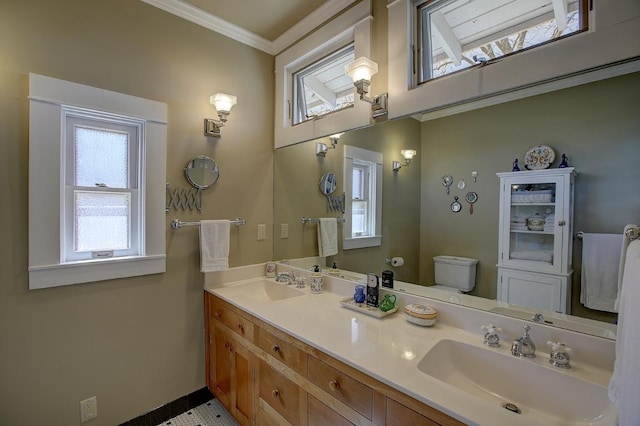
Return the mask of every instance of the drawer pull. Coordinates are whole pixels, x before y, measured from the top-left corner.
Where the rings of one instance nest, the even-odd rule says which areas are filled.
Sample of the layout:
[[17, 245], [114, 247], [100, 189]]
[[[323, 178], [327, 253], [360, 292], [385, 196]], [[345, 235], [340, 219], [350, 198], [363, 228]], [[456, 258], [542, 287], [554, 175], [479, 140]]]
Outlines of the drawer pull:
[[272, 392], [273, 397], [278, 398], [280, 394], [280, 391], [276, 388], [277, 389], [273, 389]]
[[242, 323], [239, 323], [238, 322], [237, 327], [240, 331], [244, 332], [244, 327]]
[[330, 387], [331, 391], [335, 391], [334, 392], [340, 388], [340, 385], [338, 381], [337, 380], [333, 380], [329, 382], [329, 389]]
[[215, 315], [218, 319], [219, 318], [223, 315], [222, 314], [221, 310], [217, 310], [215, 313]]
[[278, 344], [274, 344], [272, 347], [273, 352], [280, 352], [281, 349], [280, 348]]

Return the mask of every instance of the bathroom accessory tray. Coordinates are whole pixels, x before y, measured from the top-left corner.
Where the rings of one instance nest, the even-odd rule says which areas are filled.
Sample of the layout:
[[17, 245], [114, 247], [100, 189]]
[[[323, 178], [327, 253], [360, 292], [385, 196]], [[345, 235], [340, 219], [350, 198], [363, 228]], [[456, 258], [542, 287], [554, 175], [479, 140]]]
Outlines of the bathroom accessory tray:
[[340, 304], [346, 308], [354, 310], [374, 317], [381, 318], [389, 315], [394, 313], [398, 310], [397, 306], [390, 310], [385, 312], [380, 310], [378, 307], [367, 306], [366, 303], [356, 303], [351, 296], [340, 301]]

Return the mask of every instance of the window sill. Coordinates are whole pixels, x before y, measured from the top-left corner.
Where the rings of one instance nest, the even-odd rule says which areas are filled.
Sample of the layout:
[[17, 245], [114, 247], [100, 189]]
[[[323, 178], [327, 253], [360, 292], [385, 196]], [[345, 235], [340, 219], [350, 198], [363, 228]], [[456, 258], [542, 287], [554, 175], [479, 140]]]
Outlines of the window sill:
[[72, 262], [60, 264], [29, 267], [29, 290], [106, 280], [136, 276], [164, 273], [166, 269], [166, 255], [152, 255], [148, 256], [140, 256]]
[[363, 237], [344, 239], [343, 244], [343, 250], [356, 249], [362, 248], [371, 247], [381, 246], [381, 235], [376, 235], [378, 236]]

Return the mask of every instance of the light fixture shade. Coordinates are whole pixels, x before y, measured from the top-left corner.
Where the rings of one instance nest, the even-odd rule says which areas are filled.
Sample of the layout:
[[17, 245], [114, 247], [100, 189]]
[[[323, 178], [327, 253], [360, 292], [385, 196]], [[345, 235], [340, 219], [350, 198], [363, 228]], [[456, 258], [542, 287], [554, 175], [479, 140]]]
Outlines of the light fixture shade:
[[345, 65], [345, 73], [352, 79], [354, 83], [360, 80], [365, 80], [370, 81], [372, 76], [378, 72], [378, 64], [365, 57], [360, 57], [349, 63]]
[[222, 112], [229, 113], [234, 105], [236, 105], [237, 101], [237, 97], [235, 96], [223, 93], [216, 93], [210, 97], [210, 103], [213, 104], [218, 112]]
[[404, 159], [409, 161], [413, 159], [417, 153], [417, 151], [416, 150], [408, 149], [406, 150], [401, 150], [401, 155], [402, 155]]

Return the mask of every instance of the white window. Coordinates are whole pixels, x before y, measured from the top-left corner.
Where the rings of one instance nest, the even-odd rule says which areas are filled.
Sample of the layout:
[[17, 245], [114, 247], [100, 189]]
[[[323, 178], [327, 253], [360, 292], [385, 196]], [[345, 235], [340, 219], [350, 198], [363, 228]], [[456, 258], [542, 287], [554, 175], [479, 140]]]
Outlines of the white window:
[[30, 78], [30, 88], [29, 285], [32, 289], [165, 272], [164, 194], [166, 158], [166, 105], [152, 101], [32, 74]]
[[587, 26], [587, 2], [582, 0], [501, 0], [473, 2], [466, 0], [433, 0], [419, 2], [416, 15], [418, 32], [417, 42], [420, 55], [420, 71], [418, 83], [449, 74], [475, 65], [479, 65], [509, 55], [585, 30]]
[[344, 150], [345, 202], [345, 213], [344, 238], [343, 249], [351, 249], [376, 246], [381, 245], [382, 181], [382, 165], [383, 157], [381, 153], [345, 145]]
[[365, 102], [354, 102], [355, 89], [351, 80], [344, 74], [344, 64], [351, 59], [362, 56], [371, 57], [371, 0], [363, 0], [294, 45], [276, 56], [275, 111], [275, 148], [318, 138], [369, 125], [372, 123], [371, 105]]
[[354, 59], [354, 45], [351, 43], [336, 52], [307, 66], [299, 72], [294, 73], [293, 78], [294, 85], [293, 92], [293, 125], [354, 105], [354, 87], [351, 79], [344, 73], [344, 66]]

